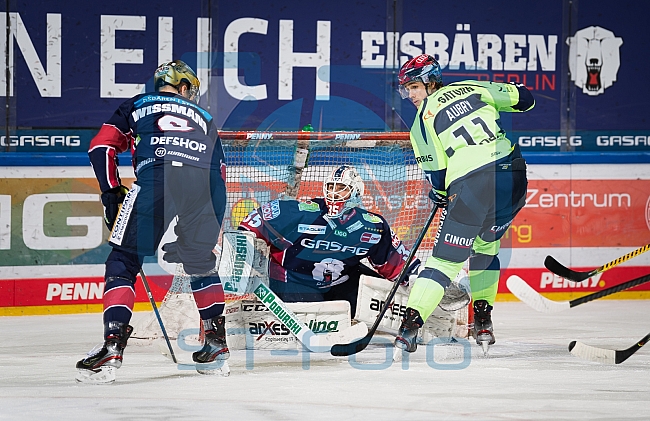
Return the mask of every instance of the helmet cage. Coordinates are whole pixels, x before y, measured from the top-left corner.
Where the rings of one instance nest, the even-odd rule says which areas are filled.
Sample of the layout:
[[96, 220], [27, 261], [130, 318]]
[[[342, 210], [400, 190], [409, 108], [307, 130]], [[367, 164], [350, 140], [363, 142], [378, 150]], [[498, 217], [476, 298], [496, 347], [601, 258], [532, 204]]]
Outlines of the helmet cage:
[[323, 194], [328, 210], [328, 216], [336, 218], [341, 216], [354, 207], [362, 207], [362, 198], [365, 188], [363, 181], [354, 168], [346, 165], [337, 168], [333, 171], [323, 184]]

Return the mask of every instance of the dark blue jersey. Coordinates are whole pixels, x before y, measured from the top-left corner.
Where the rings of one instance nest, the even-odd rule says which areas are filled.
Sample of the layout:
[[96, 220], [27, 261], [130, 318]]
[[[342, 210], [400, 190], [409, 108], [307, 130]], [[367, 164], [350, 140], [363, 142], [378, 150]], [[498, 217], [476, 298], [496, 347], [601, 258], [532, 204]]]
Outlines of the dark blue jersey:
[[274, 200], [251, 212], [240, 224], [239, 229], [252, 231], [257, 237], [265, 240], [271, 247], [270, 278], [277, 281], [296, 282], [319, 288], [328, 288], [348, 280], [350, 274], [357, 271], [362, 259], [366, 258], [377, 272], [387, 279], [394, 281], [399, 274], [408, 256], [408, 252], [382, 216], [359, 208], [354, 208], [340, 218], [327, 218], [327, 208], [323, 199], [318, 198], [305, 202], [290, 200]]
[[215, 124], [210, 114], [195, 103], [178, 94], [167, 92], [158, 92], [138, 95], [122, 103], [90, 143], [89, 156], [103, 192], [120, 184], [119, 176], [117, 172], [117, 154], [131, 149], [136, 173], [145, 166], [159, 164], [169, 160], [196, 167], [218, 169], [225, 175], [225, 157]]

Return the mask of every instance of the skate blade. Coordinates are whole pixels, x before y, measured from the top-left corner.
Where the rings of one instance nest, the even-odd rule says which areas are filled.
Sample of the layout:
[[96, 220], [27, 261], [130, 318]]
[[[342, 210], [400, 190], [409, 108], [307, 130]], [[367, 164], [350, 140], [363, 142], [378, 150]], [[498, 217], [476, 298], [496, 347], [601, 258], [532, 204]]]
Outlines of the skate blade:
[[475, 334], [475, 337], [478, 345], [479, 343], [483, 341], [488, 341], [489, 345], [491, 345], [495, 344], [495, 338], [493, 333], [489, 330], [482, 330]]
[[115, 374], [116, 368], [109, 366], [101, 367], [97, 372], [90, 370], [82, 369], [78, 369], [78, 372], [75, 378], [76, 382], [80, 383], [89, 384], [109, 384], [114, 382], [116, 378]]
[[486, 357], [488, 356], [489, 346], [489, 340], [483, 340], [479, 342], [483, 352], [483, 356]]
[[403, 355], [403, 349], [398, 346], [396, 346], [394, 347], [393, 356], [393, 360], [394, 362], [398, 362], [402, 361]]
[[230, 374], [230, 370], [228, 362], [225, 360], [220, 360], [214, 362], [205, 364], [201, 363], [196, 363], [195, 366], [196, 371], [200, 374], [206, 375], [210, 375], [224, 377], [228, 377]]

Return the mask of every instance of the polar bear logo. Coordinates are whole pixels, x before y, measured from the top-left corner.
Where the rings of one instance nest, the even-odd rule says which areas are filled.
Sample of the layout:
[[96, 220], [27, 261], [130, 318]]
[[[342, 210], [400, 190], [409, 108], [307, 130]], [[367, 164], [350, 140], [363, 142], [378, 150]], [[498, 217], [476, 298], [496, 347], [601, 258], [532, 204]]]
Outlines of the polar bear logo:
[[568, 38], [566, 42], [569, 46], [569, 68], [571, 75], [571, 79], [586, 95], [596, 96], [601, 94], [616, 81], [616, 77], [620, 64], [620, 57], [619, 48], [623, 43], [622, 38], [615, 36], [613, 32], [597, 26], [590, 26], [576, 32], [574, 36]]

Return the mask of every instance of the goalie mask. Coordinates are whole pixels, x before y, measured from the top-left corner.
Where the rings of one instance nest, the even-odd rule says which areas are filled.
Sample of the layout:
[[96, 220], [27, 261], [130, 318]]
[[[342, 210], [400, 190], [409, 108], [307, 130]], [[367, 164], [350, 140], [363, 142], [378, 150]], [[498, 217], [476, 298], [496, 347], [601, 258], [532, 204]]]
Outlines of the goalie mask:
[[344, 165], [335, 169], [326, 180], [323, 185], [323, 193], [328, 210], [328, 216], [336, 218], [340, 217], [350, 209], [362, 206], [362, 197], [364, 193], [364, 185], [363, 180], [358, 174], [354, 168], [350, 166]]
[[188, 84], [189, 99], [198, 104], [199, 99], [199, 95], [200, 82], [194, 71], [187, 64], [180, 60], [174, 60], [174, 61], [161, 64], [156, 70], [154, 74], [154, 82], [155, 90], [158, 91], [163, 85], [170, 85], [177, 89], [180, 89], [180, 84], [184, 83]]

